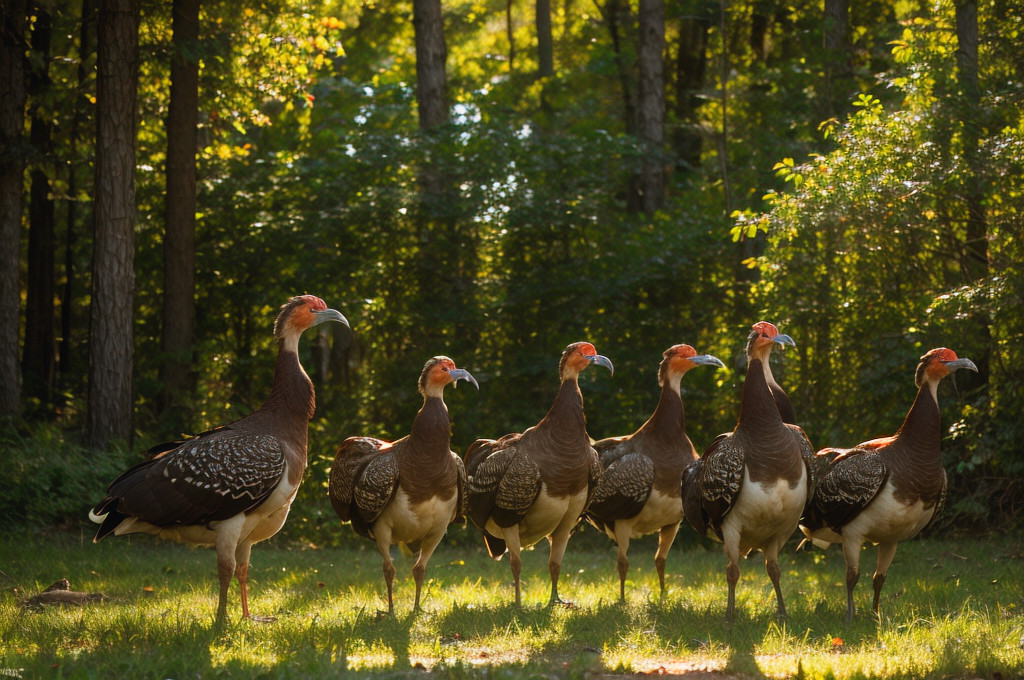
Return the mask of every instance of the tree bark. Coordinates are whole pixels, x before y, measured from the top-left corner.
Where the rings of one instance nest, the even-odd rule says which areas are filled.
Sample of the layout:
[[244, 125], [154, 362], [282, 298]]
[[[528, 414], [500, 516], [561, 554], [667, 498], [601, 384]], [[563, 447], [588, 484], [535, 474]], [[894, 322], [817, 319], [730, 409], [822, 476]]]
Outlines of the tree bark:
[[72, 335], [74, 327], [74, 307], [76, 291], [75, 281], [76, 275], [74, 264], [75, 257], [76, 227], [78, 216], [78, 156], [79, 134], [86, 117], [82, 104], [89, 73], [86, 63], [91, 52], [96, 21], [96, 0], [82, 0], [78, 53], [77, 88], [69, 140], [72, 161], [68, 170], [68, 195], [66, 221], [65, 254], [64, 264], [65, 280], [61, 298], [61, 338], [59, 346], [59, 359], [60, 379], [63, 386], [68, 387], [75, 368], [72, 345]]
[[637, 128], [636, 95], [631, 85], [632, 79], [630, 75], [630, 70], [623, 53], [622, 35], [624, 23], [627, 27], [630, 19], [630, 13], [628, 1], [624, 6], [621, 0], [607, 0], [604, 6], [597, 4], [608, 28], [612, 43], [614, 57], [622, 91], [624, 111], [624, 127], [627, 134], [633, 134]]
[[707, 49], [708, 36], [712, 23], [709, 2], [702, 2], [702, 11], [682, 16], [679, 27], [679, 41], [676, 62], [675, 93], [675, 112], [679, 127], [672, 134], [672, 144], [681, 170], [692, 171], [700, 166], [703, 143], [703, 136], [700, 131], [700, 123], [697, 113], [702, 101], [699, 95], [704, 89], [708, 62]]
[[506, 0], [506, 31], [509, 44], [509, 73], [514, 72], [514, 65], [516, 53], [514, 32], [514, 28], [512, 12], [514, 0]]
[[[984, 202], [983, 172], [979, 151], [982, 132], [981, 109], [981, 91], [979, 79], [978, 45], [979, 41], [977, 0], [957, 0], [955, 12], [958, 46], [956, 54], [963, 115], [963, 194], [967, 210], [965, 249], [966, 255], [961, 266], [968, 281], [979, 282], [989, 275], [989, 263], [987, 231], [987, 218]], [[975, 361], [978, 368], [976, 387], [988, 383], [991, 348], [991, 334], [984, 305], [974, 316], [981, 351]], [[968, 376], [968, 382], [975, 382]]]
[[639, 74], [638, 101], [638, 134], [646, 148], [646, 158], [637, 184], [637, 207], [650, 216], [664, 204], [664, 172], [662, 159], [664, 140], [664, 65], [665, 23], [664, 0], [639, 0], [639, 34], [638, 57]]
[[36, 7], [36, 23], [32, 31], [31, 48], [36, 57], [29, 79], [29, 89], [32, 99], [30, 140], [35, 152], [36, 161], [30, 175], [31, 179], [29, 215], [28, 269], [25, 322], [25, 338], [22, 359], [23, 389], [25, 396], [38, 399], [45, 403], [51, 400], [55, 357], [55, 270], [54, 203], [51, 197], [49, 177], [46, 168], [51, 165], [53, 150], [52, 137], [53, 125], [45, 111], [44, 103], [50, 87], [49, 67], [52, 18], [44, 7]]
[[755, 0], [752, 4], [749, 40], [749, 45], [756, 59], [763, 64], [767, 62], [771, 47], [771, 35], [770, 31], [775, 8], [773, 0]]
[[90, 358], [87, 429], [89, 446], [100, 449], [113, 439], [131, 442], [133, 427], [133, 385], [134, 229], [136, 213], [134, 180], [137, 84], [139, 63], [138, 34], [140, 15], [139, 0], [101, 0], [98, 25], [97, 96], [97, 143], [95, 169], [95, 227], [90, 328]]
[[415, 31], [417, 85], [417, 101], [419, 109], [419, 121], [420, 129], [426, 131], [443, 124], [449, 120], [447, 93], [446, 66], [447, 51], [443, 28], [443, 19], [440, 0], [414, 0], [414, 16], [413, 20]]
[[162, 375], [164, 386], [162, 421], [169, 432], [179, 432], [189, 427], [189, 410], [194, 385], [193, 358], [195, 316], [195, 293], [196, 165], [199, 71], [198, 45], [200, 0], [174, 0], [172, 7], [172, 47], [170, 101], [167, 122], [167, 143], [164, 260], [164, 295], [162, 341], [163, 362]]
[[844, 111], [851, 96], [851, 82], [850, 45], [848, 31], [849, 0], [824, 0], [824, 52], [826, 79], [826, 107], [829, 117], [837, 117]]
[[554, 76], [553, 36], [552, 31], [551, 0], [536, 0], [536, 12], [535, 21], [537, 33], [538, 49], [538, 74], [539, 78]]
[[0, 243], [5, 244], [0, 249], [0, 417], [15, 417], [21, 414], [21, 376], [18, 353], [19, 347], [19, 322], [20, 298], [19, 265], [24, 163], [23, 133], [26, 97], [24, 54], [25, 50], [24, 31], [26, 8], [24, 0], [7, 0], [2, 6], [2, 33], [0, 50]]

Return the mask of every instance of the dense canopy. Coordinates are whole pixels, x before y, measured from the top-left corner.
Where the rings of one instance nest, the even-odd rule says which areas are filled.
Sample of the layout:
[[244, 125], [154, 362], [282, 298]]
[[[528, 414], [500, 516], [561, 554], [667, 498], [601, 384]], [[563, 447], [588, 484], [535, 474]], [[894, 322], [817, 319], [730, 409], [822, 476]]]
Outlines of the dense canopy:
[[[1024, 66], [1022, 6], [1007, 0], [876, 1], [682, 0], [437, 0], [385, 1], [11, 0], [4, 9], [0, 232], [10, 269], [0, 282], [0, 331], [4, 340], [1, 462], [13, 475], [0, 509], [28, 524], [78, 522], [110, 473], [153, 442], [207, 429], [251, 412], [267, 397], [274, 368], [273, 316], [289, 296], [310, 292], [345, 314], [353, 328], [323, 325], [303, 338], [300, 355], [317, 388], [317, 412], [310, 429], [310, 474], [286, 530], [311, 537], [330, 516], [324, 489], [335, 447], [350, 435], [401, 437], [422, 402], [414, 383], [426, 358], [445, 354], [477, 376], [480, 394], [450, 390], [454, 450], [535, 424], [555, 396], [559, 353], [570, 342], [587, 339], [615, 363], [615, 377], [583, 375], [588, 431], [594, 439], [633, 432], [658, 403], [658, 366], [665, 348], [684, 342], [725, 361], [726, 371], [694, 371], [683, 384], [688, 433], [698, 451], [736, 423], [750, 324], [767, 318], [797, 342], [773, 366], [814, 446], [849, 446], [896, 430], [914, 397], [917, 359], [934, 346], [975, 360], [980, 372], [948, 381], [939, 392], [950, 493], [944, 524], [1009, 526], [1024, 500], [1024, 349]], [[106, 439], [92, 416], [122, 396], [96, 391], [100, 292], [111, 265], [100, 256], [111, 199], [115, 216], [127, 225], [129, 295], [113, 300], [130, 312], [130, 417]], [[134, 173], [130, 196], [104, 173], [113, 151], [133, 142]], [[136, 126], [103, 127], [116, 94]], [[103, 35], [137, 39], [135, 62], [128, 46]]]

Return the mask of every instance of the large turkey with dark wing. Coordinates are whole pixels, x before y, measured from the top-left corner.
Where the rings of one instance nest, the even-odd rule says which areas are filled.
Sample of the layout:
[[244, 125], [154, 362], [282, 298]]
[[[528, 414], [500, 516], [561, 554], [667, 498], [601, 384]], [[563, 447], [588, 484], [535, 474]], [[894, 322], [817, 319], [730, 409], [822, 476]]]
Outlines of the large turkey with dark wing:
[[794, 345], [794, 341], [769, 322], [757, 322], [749, 335], [747, 348], [748, 368], [742, 395], [740, 416], [733, 432], [718, 437], [697, 461], [683, 473], [683, 501], [685, 518], [699, 533], [724, 543], [728, 589], [727, 619], [733, 620], [735, 605], [735, 590], [740, 574], [739, 557], [760, 549], [777, 598], [779, 617], [785, 617], [785, 606], [780, 584], [779, 550], [793, 533], [805, 508], [811, 488], [811, 472], [808, 459], [812, 449], [801, 428], [785, 423], [779, 408], [768, 363], [773, 345]]
[[490, 555], [498, 560], [508, 550], [515, 585], [516, 607], [521, 606], [521, 550], [548, 536], [550, 542], [549, 571], [551, 582], [550, 605], [560, 602], [557, 588], [563, 555], [570, 535], [586, 508], [602, 474], [600, 462], [587, 434], [582, 395], [578, 385], [579, 373], [593, 363], [613, 370], [612, 363], [588, 342], [577, 342], [566, 347], [559, 365], [560, 389], [549, 411], [539, 423], [522, 433], [509, 434], [497, 440], [481, 439], [473, 443], [466, 452], [466, 467], [468, 476], [467, 511], [470, 519], [482, 532]]
[[396, 571], [390, 555], [390, 546], [400, 543], [419, 553], [413, 568], [416, 590], [414, 609], [419, 611], [422, 585], [428, 561], [451, 523], [463, 516], [466, 475], [462, 460], [450, 450], [451, 424], [443, 396], [444, 387], [463, 379], [478, 387], [477, 381], [467, 370], [457, 368], [451, 359], [439, 355], [427, 361], [419, 378], [418, 388], [425, 401], [415, 418], [409, 435], [393, 443], [365, 437], [349, 438], [339, 446], [330, 474], [329, 495], [332, 504], [342, 522], [350, 522], [357, 534], [375, 541], [382, 557], [390, 613], [394, 613], [393, 582]]
[[599, 440], [593, 445], [600, 457], [604, 473], [586, 513], [587, 519], [616, 542], [618, 549], [617, 566], [620, 583], [620, 600], [625, 600], [625, 583], [629, 568], [628, 551], [630, 539], [657, 532], [659, 536], [655, 562], [662, 594], [665, 589], [665, 570], [666, 560], [682, 519], [681, 480], [683, 470], [697, 459], [697, 454], [686, 432], [685, 413], [680, 389], [681, 379], [689, 369], [702, 365], [725, 367], [720, 360], [710, 355], [698, 355], [692, 346], [681, 344], [665, 350], [658, 374], [661, 396], [654, 413], [637, 431], [630, 435]]
[[149, 459], [124, 472], [107, 487], [107, 496], [94, 507], [89, 517], [100, 525], [95, 542], [109, 534], [148, 533], [187, 544], [216, 547], [220, 593], [217, 616], [220, 621], [226, 617], [227, 595], [232, 576], [239, 580], [243, 617], [248, 618], [247, 577], [251, 546], [274, 535], [283, 524], [306, 467], [307, 425], [315, 409], [313, 385], [298, 361], [298, 340], [305, 330], [331, 320], [349, 325], [343, 315], [312, 295], [292, 297], [279, 314], [273, 329], [279, 347], [273, 385], [267, 401], [252, 415], [183, 442], [173, 442], [152, 448]]
[[941, 511], [946, 492], [946, 476], [941, 457], [941, 427], [937, 388], [942, 379], [961, 368], [977, 371], [976, 364], [946, 348], [936, 348], [923, 355], [915, 376], [918, 394], [902, 425], [894, 436], [871, 440], [851, 449], [825, 448], [817, 454], [828, 466], [820, 481], [813, 501], [801, 526], [803, 533], [818, 547], [826, 548], [832, 543], [841, 543], [846, 564], [847, 621], [854, 616], [853, 591], [859, 579], [859, 565], [862, 546], [866, 540], [878, 545], [877, 563], [873, 578], [874, 594], [873, 608], [877, 615], [881, 590], [899, 542], [912, 538], [933, 523]]

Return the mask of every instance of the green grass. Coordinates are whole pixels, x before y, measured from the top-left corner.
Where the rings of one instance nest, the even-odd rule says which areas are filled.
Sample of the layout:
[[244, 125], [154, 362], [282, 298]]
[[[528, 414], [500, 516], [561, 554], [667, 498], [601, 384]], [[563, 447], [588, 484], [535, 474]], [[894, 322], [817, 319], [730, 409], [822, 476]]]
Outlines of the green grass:
[[[377, 614], [386, 604], [379, 557], [368, 542], [356, 548], [316, 549], [271, 541], [254, 549], [250, 575], [252, 612], [278, 616], [270, 625], [239, 621], [238, 589], [233, 587], [229, 624], [219, 631], [212, 624], [217, 592], [213, 554], [143, 537], [108, 539], [96, 545], [77, 535], [30, 536], [23, 534], [0, 536], [0, 669], [19, 669], [23, 678], [277, 678], [332, 677], [345, 671], [362, 675], [416, 674], [419, 664], [444, 677], [584, 677], [602, 664], [606, 672], [715, 668], [745, 676], [828, 678], [1021, 676], [1024, 672], [1024, 552], [1019, 541], [1003, 538], [950, 541], [931, 538], [901, 545], [883, 593], [881, 621], [869, 614], [874, 551], [866, 551], [854, 622], [845, 625], [844, 566], [839, 550], [793, 553], [791, 543], [781, 561], [789, 619], [783, 624], [774, 620], [774, 595], [758, 556], [744, 562], [737, 598], [737, 622], [726, 625], [724, 559], [716, 546], [682, 538], [670, 557], [668, 594], [660, 603], [653, 563], [653, 537], [633, 542], [626, 604], [620, 606], [613, 545], [591, 529], [570, 541], [559, 592], [576, 606], [548, 609], [547, 546], [524, 554], [524, 609], [515, 611], [507, 560], [493, 562], [477, 547], [440, 547], [430, 564], [422, 614], [412, 615], [411, 561], [396, 555], [396, 618]], [[110, 599], [106, 603], [37, 612], [22, 611], [19, 600], [66, 576], [75, 590], [104, 592]]]

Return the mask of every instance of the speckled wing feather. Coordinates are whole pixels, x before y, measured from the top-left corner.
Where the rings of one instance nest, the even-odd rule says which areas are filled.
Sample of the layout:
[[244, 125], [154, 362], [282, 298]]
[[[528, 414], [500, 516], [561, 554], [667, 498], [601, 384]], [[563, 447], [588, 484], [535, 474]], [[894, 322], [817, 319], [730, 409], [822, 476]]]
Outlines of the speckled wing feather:
[[611, 521], [635, 517], [643, 508], [650, 495], [654, 480], [654, 465], [650, 458], [640, 453], [629, 453], [618, 458], [605, 469], [603, 478], [597, 487], [587, 513], [600, 520]]
[[602, 467], [607, 468], [616, 460], [629, 453], [633, 449], [628, 445], [631, 441], [629, 434], [624, 436], [606, 438], [595, 442], [592, 445], [600, 458]]
[[800, 447], [801, 456], [804, 461], [808, 477], [807, 494], [804, 511], [805, 515], [809, 510], [819, 481], [825, 470], [826, 465], [822, 464], [822, 459], [816, 456], [813, 446], [803, 429], [796, 425], [786, 425], [794, 434]]
[[342, 522], [350, 522], [356, 513], [356, 509], [353, 505], [356, 483], [363, 469], [370, 461], [379, 456], [381, 452], [390, 448], [390, 443], [377, 439], [365, 437], [352, 437], [345, 440], [338, 448], [331, 470], [329, 480], [329, 495], [332, 505]]
[[467, 476], [464, 464], [461, 458], [457, 456], [453, 451], [451, 454], [454, 459], [458, 473], [457, 482], [457, 497], [456, 514], [453, 520], [456, 523], [464, 524], [466, 520], [466, 498]]
[[700, 471], [702, 467], [702, 459], [697, 459], [687, 466], [682, 473], [681, 482], [681, 493], [684, 517], [700, 536], [708, 537], [707, 515], [702, 506], [702, 499], [699, 485]]
[[739, 494], [743, 483], [744, 455], [742, 447], [736, 444], [733, 436], [729, 434], [718, 437], [702, 456], [697, 478], [695, 482], [700, 490], [702, 508], [705, 515], [709, 537], [713, 533], [720, 541], [722, 537], [722, 524]]
[[173, 450], [163, 450], [156, 456], [129, 469], [111, 483], [107, 490], [108, 496], [93, 509], [96, 514], [108, 513], [112, 527], [105, 520], [96, 536], [101, 537], [110, 531], [126, 517], [136, 517], [155, 526], [192, 525], [227, 519], [257, 506], [267, 498], [280, 481], [285, 468], [284, 455], [280, 442], [271, 435], [246, 435], [226, 436], [231, 430], [217, 430], [215, 436], [195, 437]]
[[394, 495], [399, 483], [399, 468], [393, 447], [369, 461], [361, 470], [355, 485], [354, 496], [354, 503], [363, 522], [370, 526], [378, 518]]
[[594, 496], [604, 477], [604, 468], [597, 452], [592, 445], [591, 450], [591, 463], [589, 468], [587, 496], [581, 517], [585, 515], [587, 509], [593, 501]]
[[875, 451], [863, 449], [854, 449], [841, 452], [829, 466], [818, 484], [814, 500], [804, 525], [813, 530], [825, 526], [838, 533], [842, 533], [842, 528], [856, 517], [875, 497], [888, 479], [889, 472], [881, 456]]
[[518, 448], [519, 435], [509, 435], [497, 441], [485, 440], [473, 444], [467, 452], [467, 466], [468, 480], [467, 505], [469, 516], [475, 525], [483, 530], [488, 519], [493, 519], [501, 527], [513, 526], [522, 519], [538, 495], [541, 487], [540, 471], [532, 459]]

